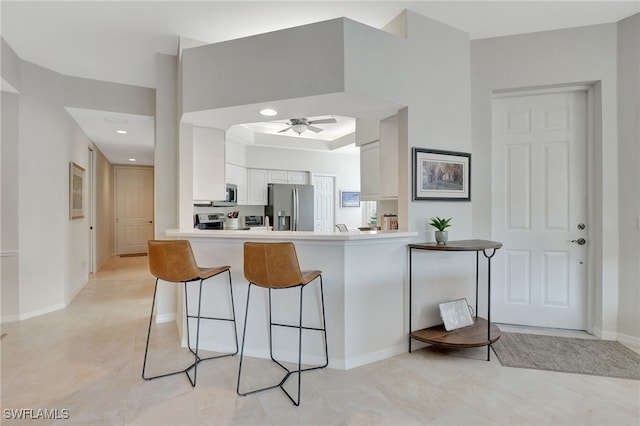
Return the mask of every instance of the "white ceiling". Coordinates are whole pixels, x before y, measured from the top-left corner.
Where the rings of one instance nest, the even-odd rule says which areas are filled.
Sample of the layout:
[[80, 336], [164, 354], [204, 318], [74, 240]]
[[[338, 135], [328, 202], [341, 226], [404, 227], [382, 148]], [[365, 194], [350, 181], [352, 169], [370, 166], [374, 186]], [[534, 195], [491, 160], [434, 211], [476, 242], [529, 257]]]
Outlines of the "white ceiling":
[[[640, 1], [354, 1], [169, 1], [15, 1], [1, 0], [0, 7], [2, 36], [20, 58], [63, 74], [145, 87], [155, 87], [155, 53], [177, 54], [179, 37], [213, 43], [344, 16], [380, 29], [406, 8], [465, 31], [474, 39], [604, 23], [615, 22], [640, 11]], [[127, 145], [104, 129], [104, 118], [117, 116], [93, 111], [95, 117], [90, 118], [91, 112], [69, 111], [112, 162], [110, 144], [119, 146], [113, 152], [119, 152]], [[142, 139], [153, 141], [153, 132]], [[3, 90], [9, 89], [3, 81]]]

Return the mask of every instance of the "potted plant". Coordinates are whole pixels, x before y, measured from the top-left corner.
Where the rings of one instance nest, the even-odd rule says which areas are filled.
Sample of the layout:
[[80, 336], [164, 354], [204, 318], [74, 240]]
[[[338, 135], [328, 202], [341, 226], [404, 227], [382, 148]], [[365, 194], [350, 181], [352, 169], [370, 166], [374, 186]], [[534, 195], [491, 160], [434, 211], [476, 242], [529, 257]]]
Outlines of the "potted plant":
[[432, 217], [429, 224], [438, 230], [435, 233], [436, 242], [439, 244], [446, 244], [448, 239], [448, 231], [446, 231], [446, 228], [451, 227], [450, 222], [452, 218], [447, 219], [436, 217]]

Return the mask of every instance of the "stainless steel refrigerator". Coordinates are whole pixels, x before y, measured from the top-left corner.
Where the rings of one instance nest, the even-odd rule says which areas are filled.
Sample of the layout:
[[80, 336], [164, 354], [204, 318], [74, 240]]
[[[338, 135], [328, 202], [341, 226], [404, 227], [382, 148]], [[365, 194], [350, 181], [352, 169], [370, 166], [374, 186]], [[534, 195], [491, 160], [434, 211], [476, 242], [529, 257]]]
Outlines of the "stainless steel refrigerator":
[[314, 231], [314, 187], [310, 185], [278, 184], [268, 184], [268, 203], [265, 209], [265, 215], [269, 217], [269, 220], [274, 230]]

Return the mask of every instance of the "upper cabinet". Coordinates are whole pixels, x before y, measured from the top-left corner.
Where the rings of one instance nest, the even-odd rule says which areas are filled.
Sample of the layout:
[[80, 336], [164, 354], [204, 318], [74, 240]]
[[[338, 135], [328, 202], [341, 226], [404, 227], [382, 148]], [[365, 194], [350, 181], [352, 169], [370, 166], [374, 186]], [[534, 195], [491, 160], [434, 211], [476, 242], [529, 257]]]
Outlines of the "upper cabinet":
[[380, 141], [369, 143], [360, 147], [360, 163], [361, 185], [361, 199], [365, 201], [372, 201], [377, 200], [380, 194]]
[[380, 193], [381, 199], [394, 199], [398, 197], [398, 116], [395, 115], [381, 121], [380, 126], [380, 169], [381, 173], [380, 186]]
[[279, 184], [308, 184], [310, 181], [309, 172], [299, 171], [276, 170], [258, 169], [247, 169], [248, 189], [248, 199], [246, 204], [251, 205], [267, 205], [267, 192], [268, 184], [272, 183]]
[[224, 131], [217, 129], [193, 126], [192, 131], [193, 153], [193, 200], [225, 200], [225, 138]]
[[246, 167], [238, 166], [234, 164], [226, 163], [226, 182], [234, 184], [237, 186], [237, 205], [248, 205], [248, 173]]
[[367, 143], [360, 146], [361, 198], [366, 201], [372, 201], [390, 199], [397, 199], [398, 195], [398, 116], [393, 116], [381, 121], [379, 127], [379, 140], [374, 142]]
[[261, 169], [247, 169], [248, 189], [248, 196], [247, 205], [267, 205], [267, 170]]
[[267, 170], [267, 183], [273, 183], [296, 184], [308, 184], [310, 180], [309, 179], [309, 173], [301, 171], [274, 170], [273, 170]]

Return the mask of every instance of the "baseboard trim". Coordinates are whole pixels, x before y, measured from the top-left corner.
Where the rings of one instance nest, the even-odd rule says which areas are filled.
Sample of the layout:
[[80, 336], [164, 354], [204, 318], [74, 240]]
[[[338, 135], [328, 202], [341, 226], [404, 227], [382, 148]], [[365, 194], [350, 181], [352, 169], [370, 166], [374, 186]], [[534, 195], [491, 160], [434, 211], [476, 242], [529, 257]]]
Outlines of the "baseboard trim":
[[1, 317], [0, 320], [0, 324], [3, 323], [8, 323], [13, 322], [20, 321], [20, 317], [18, 314], [14, 314], [12, 315], [6, 315]]
[[19, 319], [20, 321], [28, 319], [46, 314], [60, 310], [64, 309], [67, 306], [64, 302], [59, 304], [53, 305], [48, 307], [36, 310], [19, 315]]
[[[343, 370], [347, 370], [365, 365], [392, 357], [407, 352], [407, 344], [403, 344], [348, 359], [330, 358], [328, 368]], [[200, 349], [210, 351], [230, 353], [235, 349], [233, 345], [225, 345], [217, 344], [212, 342], [200, 341]], [[269, 349], [265, 348], [253, 348], [245, 347], [244, 356], [265, 359], [270, 359]], [[303, 364], [308, 365], [320, 365], [324, 363], [324, 356], [311, 355], [303, 353]], [[279, 352], [277, 358], [280, 361], [292, 363], [297, 363], [298, 359], [298, 354], [293, 352]], [[183, 344], [186, 348], [186, 340]]]
[[156, 324], [174, 321], [176, 321], [176, 313], [167, 313], [169, 314], [156, 315]]
[[403, 344], [390, 347], [356, 357], [349, 358], [344, 360], [345, 368], [343, 369], [347, 370], [365, 365], [395, 356], [407, 352], [408, 348], [406, 344]]
[[617, 341], [623, 344], [631, 346], [640, 347], [640, 338], [620, 333], [617, 333]]
[[615, 341], [617, 341], [617, 334], [616, 332], [604, 331], [594, 326], [593, 331], [593, 335], [602, 340]]

